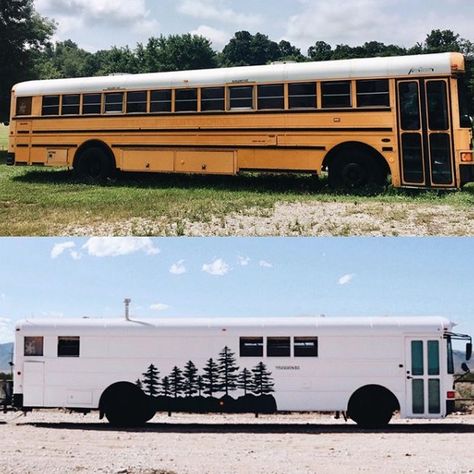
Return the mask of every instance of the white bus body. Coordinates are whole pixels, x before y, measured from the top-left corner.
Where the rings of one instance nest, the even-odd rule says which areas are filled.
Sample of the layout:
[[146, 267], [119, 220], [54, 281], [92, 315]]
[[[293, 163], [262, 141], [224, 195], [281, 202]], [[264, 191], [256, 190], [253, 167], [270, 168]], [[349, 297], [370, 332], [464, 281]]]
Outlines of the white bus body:
[[[156, 412], [152, 409], [138, 415], [135, 405], [146, 405], [151, 398], [162, 399], [161, 409], [178, 410], [177, 400], [186, 400], [185, 390], [163, 394], [161, 385], [165, 376], [169, 376], [175, 366], [182, 370], [192, 360], [200, 375], [211, 357], [218, 365], [219, 355], [226, 346], [234, 355], [235, 377], [246, 367], [253, 378], [252, 369], [263, 362], [268, 379], [266, 390], [255, 389], [253, 398], [230, 383], [225, 397], [225, 384], [206, 396], [217, 401], [216, 409], [228, 409], [228, 400], [256, 399], [260, 396], [273, 399], [275, 406], [266, 411], [342, 411], [362, 425], [382, 425], [388, 422], [393, 412], [399, 410], [401, 417], [437, 418], [447, 416], [454, 401], [452, 356], [450, 336], [454, 323], [440, 317], [414, 317], [340, 318], [307, 317], [303, 318], [243, 318], [126, 320], [114, 319], [33, 319], [19, 322], [16, 327], [14, 366], [14, 398], [16, 405], [25, 409], [61, 407], [80, 410], [97, 409], [115, 424], [133, 424], [145, 422]], [[140, 379], [146, 392], [147, 385], [144, 375], [151, 364], [160, 372], [150, 398], [136, 386], [136, 381]], [[206, 399], [204, 388], [202, 393], [187, 392], [188, 399]], [[248, 410], [236, 407], [236, 411], [260, 411], [257, 405], [249, 404]]]

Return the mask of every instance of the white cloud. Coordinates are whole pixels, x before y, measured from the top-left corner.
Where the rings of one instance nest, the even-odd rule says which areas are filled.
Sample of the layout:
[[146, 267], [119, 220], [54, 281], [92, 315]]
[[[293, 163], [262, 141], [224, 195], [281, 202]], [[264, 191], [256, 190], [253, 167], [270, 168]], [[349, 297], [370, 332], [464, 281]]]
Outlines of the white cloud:
[[260, 15], [254, 14], [246, 14], [237, 12], [229, 6], [230, 2], [226, 0], [179, 0], [178, 12], [197, 18], [217, 21], [220, 23], [226, 23], [234, 25], [241, 25], [247, 29], [262, 24], [263, 20]]
[[74, 260], [80, 260], [82, 258], [82, 254], [81, 253], [74, 250], [71, 250], [70, 253], [71, 258]]
[[202, 36], [208, 39], [216, 49], [222, 49], [228, 42], [232, 35], [225, 31], [216, 29], [212, 27], [205, 25], [200, 25], [199, 27], [191, 31], [191, 34]]
[[267, 268], [271, 268], [274, 266], [271, 263], [265, 260], [260, 260], [259, 262], [259, 266], [262, 267]]
[[162, 303], [156, 303], [151, 305], [150, 304], [150, 309], [157, 311], [164, 311], [170, 308], [170, 306], [166, 304]]
[[170, 273], [176, 275], [178, 275], [183, 274], [187, 272], [187, 270], [184, 264], [184, 260], [180, 260], [177, 262], [172, 264], [169, 270]]
[[153, 241], [147, 237], [92, 237], [84, 244], [82, 248], [87, 250], [89, 255], [97, 257], [112, 257], [128, 255], [139, 252], [143, 252], [148, 255], [157, 255], [160, 251], [158, 247], [154, 246]]
[[247, 266], [249, 264], [251, 259], [249, 257], [245, 256], [238, 256], [238, 262], [240, 266]]
[[54, 244], [50, 255], [52, 259], [54, 259], [60, 256], [65, 250], [74, 248], [75, 247], [75, 243], [71, 241], [67, 241], [69, 242], [66, 242]]
[[351, 282], [355, 276], [355, 274], [345, 274], [338, 279], [338, 284], [341, 285], [345, 285]]
[[4, 317], [0, 317], [0, 343], [4, 343], [13, 341], [14, 339], [14, 329], [12, 321], [8, 318]]
[[211, 263], [207, 264], [203, 264], [202, 269], [205, 272], [215, 276], [222, 276], [226, 274], [230, 271], [230, 267], [229, 266], [223, 259], [219, 258], [220, 259], [216, 259]]

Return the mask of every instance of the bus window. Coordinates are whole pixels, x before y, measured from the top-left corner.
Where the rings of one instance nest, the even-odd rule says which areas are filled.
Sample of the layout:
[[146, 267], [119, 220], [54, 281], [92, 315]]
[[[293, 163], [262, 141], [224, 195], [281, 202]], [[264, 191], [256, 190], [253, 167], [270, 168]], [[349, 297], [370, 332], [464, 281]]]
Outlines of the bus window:
[[428, 375], [439, 375], [439, 341], [428, 341], [427, 345], [428, 355]]
[[267, 337], [267, 357], [290, 357], [290, 337]]
[[452, 341], [450, 336], [448, 336], [447, 339], [447, 370], [448, 374], [454, 374], [454, 363], [453, 354]]
[[138, 91], [136, 92], [128, 92], [127, 94], [126, 113], [147, 113], [147, 95], [148, 95], [146, 91]]
[[83, 97], [82, 113], [87, 115], [88, 114], [101, 114], [101, 94], [85, 94]]
[[79, 357], [80, 347], [80, 337], [66, 337], [58, 336], [58, 342], [57, 351], [58, 357]]
[[401, 126], [403, 130], [420, 130], [420, 115], [418, 89], [418, 83], [414, 81], [409, 82], [403, 82], [399, 83], [399, 96], [400, 104]]
[[17, 97], [16, 108], [16, 115], [19, 116], [24, 116], [31, 115], [32, 105], [32, 97], [19, 97], [18, 99]]
[[104, 113], [123, 113], [123, 99], [124, 93], [120, 92], [121, 93], [111, 93], [105, 94], [105, 100]]
[[263, 357], [263, 337], [240, 337], [240, 357]]
[[235, 87], [231, 87], [229, 90], [230, 98], [230, 110], [242, 109], [247, 110], [253, 109], [253, 86], [239, 86]]
[[258, 109], [284, 109], [284, 88], [283, 84], [275, 84], [273, 85], [262, 85], [258, 86], [257, 90], [258, 100]]
[[441, 131], [448, 130], [449, 126], [447, 105], [446, 84], [444, 81], [427, 81], [427, 93], [428, 115], [429, 129], [432, 130]]
[[389, 87], [388, 80], [384, 79], [379, 80], [360, 80], [356, 82], [357, 100], [357, 107], [363, 107], [382, 106], [389, 107], [390, 104], [389, 99]]
[[350, 81], [339, 81], [337, 82], [325, 82], [321, 83], [322, 105], [323, 108], [328, 108], [351, 107], [351, 85]]
[[197, 89], [177, 89], [175, 92], [175, 112], [193, 112], [197, 111]]
[[217, 87], [215, 88], [205, 88], [201, 89], [201, 111], [225, 111], [225, 87]]
[[78, 115], [80, 111], [80, 95], [76, 94], [77, 95], [64, 95], [62, 98], [61, 115]]
[[151, 94], [150, 112], [171, 112], [171, 99], [172, 97], [171, 90], [167, 89], [168, 90], [160, 90], [152, 91]]
[[44, 116], [59, 115], [59, 95], [56, 95], [52, 96], [45, 96], [43, 97], [42, 106], [42, 115]]
[[43, 337], [41, 336], [35, 337], [37, 336], [24, 336], [24, 356], [43, 356]]
[[294, 337], [294, 357], [318, 357], [318, 337]]
[[306, 108], [316, 108], [316, 83], [290, 83], [288, 86], [289, 109]]
[[458, 99], [460, 119], [460, 127], [465, 128], [472, 128], [472, 120], [469, 114], [468, 105], [467, 107], [468, 101], [468, 92], [466, 82], [463, 77], [459, 77], [457, 81], [458, 89]]

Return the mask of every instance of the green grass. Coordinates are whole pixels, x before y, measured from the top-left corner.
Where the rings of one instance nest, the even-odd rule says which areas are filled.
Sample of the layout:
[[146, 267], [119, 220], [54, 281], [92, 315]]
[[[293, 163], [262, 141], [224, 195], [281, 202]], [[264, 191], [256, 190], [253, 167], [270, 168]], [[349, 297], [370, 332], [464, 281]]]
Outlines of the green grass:
[[0, 152], [6, 150], [7, 150], [8, 144], [8, 127], [7, 127], [2, 124], [0, 124]]
[[[77, 182], [72, 173], [66, 170], [29, 167], [9, 167], [0, 163], [0, 235], [56, 235], [63, 232], [66, 226], [91, 226], [129, 220], [133, 218], [146, 218], [154, 222], [175, 223], [178, 235], [182, 226], [183, 219], [200, 222], [208, 222], [214, 217], [220, 218], [232, 212], [244, 213], [251, 208], [256, 208], [264, 215], [268, 215], [276, 202], [369, 202], [378, 203], [386, 209], [385, 203], [443, 204], [470, 209], [474, 204], [474, 186], [455, 192], [415, 192], [390, 188], [380, 193], [366, 190], [356, 194], [335, 193], [329, 190], [325, 179], [318, 180], [304, 176], [288, 176], [248, 175], [235, 177], [229, 176], [199, 176], [144, 174], [121, 174], [113, 181], [100, 185]], [[352, 234], [350, 227], [346, 233]], [[394, 221], [398, 219], [395, 212]]]

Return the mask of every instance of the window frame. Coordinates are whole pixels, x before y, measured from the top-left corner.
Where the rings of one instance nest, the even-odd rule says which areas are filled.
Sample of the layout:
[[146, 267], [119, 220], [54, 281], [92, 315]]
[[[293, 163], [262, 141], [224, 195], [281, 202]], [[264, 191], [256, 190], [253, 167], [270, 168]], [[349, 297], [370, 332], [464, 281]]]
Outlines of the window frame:
[[[103, 98], [103, 94], [99, 93], [84, 93], [81, 97], [81, 115], [99, 115], [102, 113], [102, 109], [104, 100]], [[86, 102], [86, 97], [91, 97], [93, 96], [98, 96], [99, 98], [99, 102], [87, 103]], [[84, 108], [89, 106], [93, 107], [91, 106], [97, 107], [98, 105], [98, 111], [96, 112], [85, 112]]]
[[[198, 88], [178, 88], [174, 90], [174, 107], [173, 109], [175, 113], [194, 113], [198, 112], [199, 101], [199, 97]], [[195, 108], [193, 109], [177, 110], [177, 104], [185, 104], [187, 103], [195, 103]], [[185, 93], [188, 92], [195, 92], [195, 98], [177, 98], [181, 93]]]
[[[149, 108], [148, 103], [149, 105], [149, 91], [147, 90], [138, 90], [134, 91], [128, 91], [126, 92], [125, 103], [125, 114], [144, 114], [148, 113]], [[145, 106], [145, 110], [143, 111], [129, 111], [129, 105], [132, 104], [144, 104]], [[132, 94], [145, 94], [145, 99], [139, 101], [135, 100], [133, 101], [129, 101], [129, 96]]]
[[[313, 81], [307, 81], [303, 82], [288, 82], [288, 93], [287, 91], [288, 98], [288, 110], [309, 110], [317, 108], [317, 104], [318, 90], [317, 83]], [[310, 85], [314, 86], [314, 94], [297, 94], [291, 93], [291, 87], [306, 86]], [[291, 106], [291, 98], [304, 98], [308, 98], [312, 97], [313, 98], [311, 106]]]
[[[235, 84], [227, 88], [228, 92], [228, 98], [227, 102], [228, 106], [227, 110], [231, 112], [255, 111], [255, 84]], [[251, 90], [251, 94], [250, 98], [251, 102], [251, 107], [244, 106], [246, 107], [232, 107], [232, 101], [239, 100], [249, 100], [249, 97], [239, 98], [241, 97], [232, 98], [232, 92], [238, 89], [242, 89], [244, 88], [248, 88]]]
[[[26, 357], [43, 357], [44, 355], [44, 336], [24, 336], [23, 343], [23, 356]], [[34, 353], [28, 354], [26, 352], [27, 343], [27, 339], [33, 339], [37, 341], [35, 342], [41, 341], [41, 350]]]
[[[80, 336], [58, 336], [57, 341], [57, 357], [71, 357], [76, 358], [80, 357]], [[61, 341], [65, 342], [64, 341], [64, 340], [73, 341], [77, 341], [77, 354], [66, 354], [60, 353], [61, 345]]]
[[[349, 109], [353, 107], [352, 80], [331, 80], [329, 81], [321, 81], [321, 108], [329, 110], [332, 109]], [[324, 92], [325, 86], [329, 85], [333, 86], [337, 84], [343, 84], [348, 86], [348, 94], [335, 93], [329, 94]], [[325, 99], [327, 100], [328, 97], [349, 97], [349, 105], [329, 105], [325, 104]]]
[[[291, 337], [289, 336], [268, 336], [266, 339], [266, 356], [269, 357], [291, 357]], [[272, 353], [271, 346], [270, 342], [276, 342], [277, 340], [282, 341], [287, 341], [288, 350], [288, 354], [278, 354]], [[286, 343], [285, 346], [286, 348]]]
[[[60, 112], [61, 112], [60, 116], [69, 116], [80, 115], [81, 111], [81, 94], [63, 94], [61, 98], [61, 108]], [[65, 104], [65, 103], [64, 99], [69, 97], [75, 97], [79, 98], [77, 104]], [[65, 106], [66, 107], [77, 107], [77, 112], [71, 113], [64, 113]]]
[[[257, 110], [262, 110], [266, 111], [271, 110], [285, 110], [285, 87], [284, 83], [272, 83], [270, 84], [258, 84], [256, 88], [257, 100]], [[261, 96], [261, 90], [264, 90], [266, 88], [270, 88], [273, 87], [281, 87], [281, 95], [277, 95]], [[267, 101], [272, 99], [276, 99], [280, 101], [281, 99], [281, 106], [275, 107], [261, 107], [261, 101]]]
[[[390, 84], [389, 79], [361, 79], [355, 81], [355, 85], [356, 107], [359, 108], [369, 109], [372, 108], [390, 108]], [[359, 87], [363, 85], [369, 83], [385, 83], [386, 87], [386, 90], [380, 91], [362, 92], [364, 91], [359, 92]], [[382, 97], [382, 96], [386, 97], [386, 103], [382, 104], [377, 104], [361, 105], [359, 102], [361, 97], [368, 97], [366, 96], [372, 97], [377, 96]]]
[[[49, 94], [51, 95], [46, 95], [42, 96], [41, 111], [41, 116], [50, 117], [56, 117], [60, 115], [61, 109], [61, 95], [57, 94]], [[44, 100], [48, 98], [57, 98], [57, 105], [45, 105]], [[57, 107], [57, 113], [45, 113], [46, 108], [47, 109], [56, 109]]]
[[[106, 115], [119, 115], [124, 114], [125, 91], [111, 91], [103, 94], [102, 105], [103, 109], [103, 114]], [[121, 97], [121, 101], [113, 102], [112, 101], [109, 105], [107, 102], [107, 98], [115, 95], [120, 95]], [[116, 104], [121, 104], [121, 109], [119, 110], [107, 110], [107, 106], [114, 105]]]
[[[31, 116], [32, 114], [32, 110], [33, 96], [21, 96], [23, 97], [18, 97], [16, 98], [15, 111], [15, 115], [16, 117]], [[26, 102], [26, 111], [29, 113], [19, 113], [20, 103], [23, 103], [21, 102]]]
[[[293, 336], [293, 356], [296, 357], [319, 357], [319, 345], [318, 336]], [[304, 354], [300, 353], [301, 354], [297, 354], [297, 339], [302, 340], [301, 342], [303, 342], [303, 340], [310, 341], [312, 341], [311, 340], [315, 342], [314, 346], [315, 348], [315, 354], [308, 353]]]
[[[264, 350], [265, 344], [264, 337], [262, 336], [240, 336], [239, 341], [239, 357], [264, 357]], [[261, 350], [261, 354], [247, 354], [243, 353], [244, 351], [242, 350], [244, 346], [245, 341], [249, 341], [250, 342], [252, 340], [256, 342], [256, 347], [260, 348]]]

